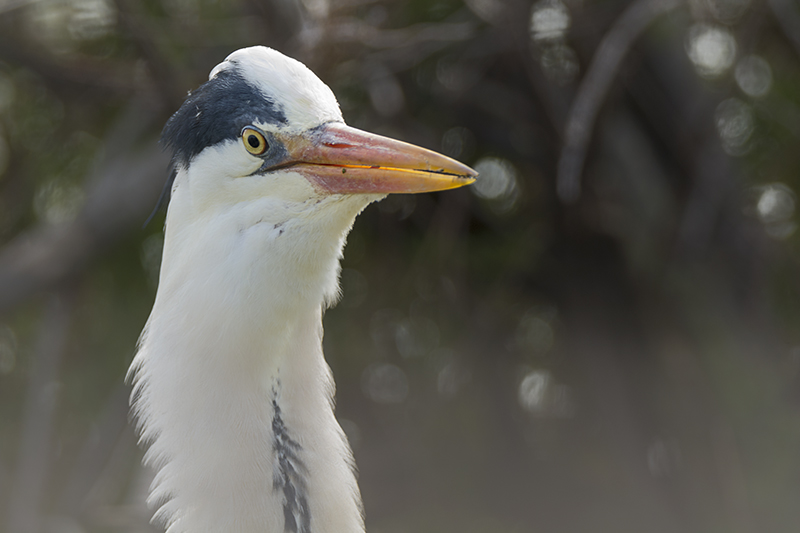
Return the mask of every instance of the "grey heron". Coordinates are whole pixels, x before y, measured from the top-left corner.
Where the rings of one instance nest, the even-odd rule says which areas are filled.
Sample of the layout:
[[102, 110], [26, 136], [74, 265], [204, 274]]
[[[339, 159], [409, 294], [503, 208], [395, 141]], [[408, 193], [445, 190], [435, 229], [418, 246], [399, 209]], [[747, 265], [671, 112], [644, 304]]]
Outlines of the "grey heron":
[[337, 298], [339, 265], [346, 236], [356, 217], [367, 205], [390, 194], [445, 190], [471, 183], [477, 174], [470, 168], [438, 153], [346, 126], [333, 92], [303, 64], [264, 46], [235, 51], [211, 71], [208, 81], [191, 93], [163, 129], [163, 141], [174, 153], [162, 262], [156, 298], [129, 372], [133, 387], [131, 402], [141, 439], [146, 446], [145, 462], [156, 470], [148, 501], [169, 533], [356, 533], [365, 531], [351, 450], [333, 412], [334, 381], [322, 353], [322, 313]]

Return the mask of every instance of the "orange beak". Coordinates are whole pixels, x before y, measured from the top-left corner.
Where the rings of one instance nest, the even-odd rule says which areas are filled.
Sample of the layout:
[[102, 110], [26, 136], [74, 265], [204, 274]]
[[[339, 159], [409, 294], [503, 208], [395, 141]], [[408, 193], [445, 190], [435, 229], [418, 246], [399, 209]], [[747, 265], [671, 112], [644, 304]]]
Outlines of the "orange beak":
[[313, 130], [305, 135], [282, 139], [289, 153], [287, 167], [304, 175], [315, 188], [322, 192], [332, 194], [362, 194], [414, 193], [445, 190], [460, 187], [474, 182], [477, 174], [474, 170], [448, 157], [420, 147], [356, 129], [341, 123], [329, 123]]

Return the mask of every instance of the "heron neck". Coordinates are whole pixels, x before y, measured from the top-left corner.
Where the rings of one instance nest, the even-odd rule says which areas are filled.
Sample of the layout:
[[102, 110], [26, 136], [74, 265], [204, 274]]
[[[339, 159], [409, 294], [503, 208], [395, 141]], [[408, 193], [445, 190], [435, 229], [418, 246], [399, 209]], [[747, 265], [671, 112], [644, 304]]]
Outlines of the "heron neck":
[[190, 240], [191, 235], [171, 233], [168, 222], [161, 279], [156, 301], [131, 370], [134, 377], [134, 410], [138, 417], [142, 439], [150, 444], [145, 460], [157, 470], [149, 503], [159, 507], [155, 517], [168, 524], [168, 533], [226, 532], [363, 533], [360, 497], [352, 466], [352, 454], [332, 411], [333, 379], [321, 351], [323, 302], [336, 268], [344, 236], [308, 261], [305, 253], [291, 253], [287, 234], [268, 224], [257, 224], [241, 231], [235, 228], [194, 228], [204, 233], [204, 239]]

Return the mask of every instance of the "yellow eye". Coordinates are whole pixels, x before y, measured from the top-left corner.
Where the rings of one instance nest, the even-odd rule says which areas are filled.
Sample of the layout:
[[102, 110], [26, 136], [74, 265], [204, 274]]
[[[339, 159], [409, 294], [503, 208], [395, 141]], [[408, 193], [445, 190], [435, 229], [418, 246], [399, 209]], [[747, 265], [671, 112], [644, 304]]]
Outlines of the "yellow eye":
[[263, 134], [259, 131], [251, 127], [245, 127], [242, 132], [242, 139], [245, 147], [248, 152], [254, 155], [261, 155], [266, 152], [269, 146]]

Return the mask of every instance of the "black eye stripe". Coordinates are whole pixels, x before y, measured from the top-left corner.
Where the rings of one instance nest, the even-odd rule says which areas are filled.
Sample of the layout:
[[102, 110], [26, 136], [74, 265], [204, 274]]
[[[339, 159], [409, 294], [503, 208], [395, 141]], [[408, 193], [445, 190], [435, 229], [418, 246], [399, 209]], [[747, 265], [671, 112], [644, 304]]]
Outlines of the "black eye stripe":
[[166, 124], [162, 135], [163, 143], [174, 150], [174, 164], [186, 167], [189, 161], [204, 149], [226, 140], [239, 139], [242, 135], [242, 126], [255, 122], [276, 126], [285, 125], [287, 120], [281, 106], [275, 102], [273, 98], [248, 83], [240, 73], [237, 66], [233, 65], [229, 69], [221, 71], [213, 78], [192, 92], [181, 107]]

